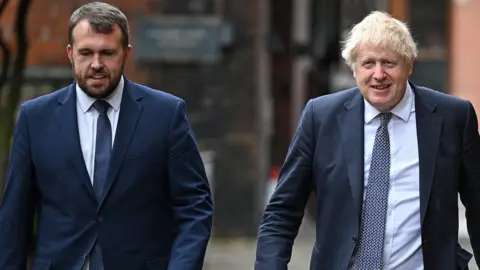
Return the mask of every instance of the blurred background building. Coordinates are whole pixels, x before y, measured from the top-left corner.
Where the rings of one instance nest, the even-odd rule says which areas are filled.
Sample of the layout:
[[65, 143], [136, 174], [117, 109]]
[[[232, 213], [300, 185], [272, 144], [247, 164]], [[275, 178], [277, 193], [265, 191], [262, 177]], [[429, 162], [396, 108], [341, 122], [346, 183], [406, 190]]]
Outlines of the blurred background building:
[[[309, 98], [335, 92], [355, 85], [351, 73], [340, 58], [339, 40], [343, 39], [351, 26], [373, 10], [384, 10], [409, 23], [421, 50], [411, 79], [417, 84], [470, 99], [480, 111], [480, 84], [477, 68], [480, 57], [480, 39], [477, 34], [480, 23], [480, 0], [149, 0], [108, 0], [121, 8], [130, 20], [133, 55], [127, 65], [126, 76], [130, 79], [180, 96], [187, 101], [188, 114], [204, 157], [214, 193], [216, 212], [214, 226], [215, 239], [231, 239], [255, 237], [260, 217], [264, 207], [269, 183], [275, 183], [276, 173], [282, 164], [300, 113]], [[89, 1], [71, 0], [32, 0], [27, 26], [29, 43], [28, 59], [23, 90], [23, 100], [42, 95], [71, 83], [73, 78], [66, 52], [68, 19], [73, 9]], [[13, 42], [15, 7], [19, 0], [11, 0], [0, 22], [6, 40]], [[301, 254], [308, 263], [311, 249], [310, 243]], [[252, 243], [240, 247], [249, 249], [252, 257]], [[312, 229], [305, 238], [314, 239]], [[253, 257], [246, 261], [253, 266]], [[307, 215], [306, 223], [311, 222]]]

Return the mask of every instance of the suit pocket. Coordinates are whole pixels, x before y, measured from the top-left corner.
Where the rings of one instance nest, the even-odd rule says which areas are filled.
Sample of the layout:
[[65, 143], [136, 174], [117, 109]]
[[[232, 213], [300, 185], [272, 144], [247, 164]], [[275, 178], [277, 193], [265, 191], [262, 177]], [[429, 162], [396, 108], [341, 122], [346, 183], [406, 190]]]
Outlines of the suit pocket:
[[47, 259], [43, 258], [35, 258], [32, 265], [32, 270], [48, 270], [50, 269], [51, 261]]
[[156, 257], [154, 258], [148, 259], [146, 262], [148, 269], [153, 270], [167, 270], [168, 266], [168, 262], [169, 262], [168, 258], [164, 257]]
[[459, 270], [468, 270], [468, 264], [471, 259], [473, 255], [466, 250], [459, 246], [457, 248], [457, 265]]

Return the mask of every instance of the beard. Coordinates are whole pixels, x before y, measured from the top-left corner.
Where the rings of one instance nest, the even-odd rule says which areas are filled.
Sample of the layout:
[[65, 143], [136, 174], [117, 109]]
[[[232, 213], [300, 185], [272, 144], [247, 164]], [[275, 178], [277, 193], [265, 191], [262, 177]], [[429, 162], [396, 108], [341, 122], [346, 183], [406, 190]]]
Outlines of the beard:
[[[94, 70], [88, 72], [84, 74], [76, 71], [74, 63], [73, 65], [73, 69], [75, 72], [75, 79], [79, 86], [82, 91], [87, 95], [92, 98], [97, 99], [102, 99], [106, 98], [112, 94], [115, 90], [119, 83], [124, 69], [124, 63], [120, 68], [118, 73], [114, 72], [113, 74], [104, 69]], [[107, 84], [98, 86], [88, 84], [87, 81], [95, 75], [102, 75], [107, 82]]]

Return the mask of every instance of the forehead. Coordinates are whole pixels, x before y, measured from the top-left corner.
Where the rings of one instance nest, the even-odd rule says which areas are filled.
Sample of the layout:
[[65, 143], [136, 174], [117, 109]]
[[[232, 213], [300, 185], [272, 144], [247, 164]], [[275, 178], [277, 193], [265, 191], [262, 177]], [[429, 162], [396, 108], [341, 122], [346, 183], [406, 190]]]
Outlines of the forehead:
[[400, 58], [400, 57], [397, 52], [393, 49], [392, 50], [392, 46], [384, 46], [378, 45], [366, 44], [364, 45], [360, 45], [357, 49], [357, 56], [359, 60], [366, 59], [396, 59]]
[[121, 31], [118, 25], [113, 25], [111, 33], [102, 33], [93, 28], [87, 20], [82, 20], [75, 26], [72, 32], [73, 46], [79, 48], [83, 47], [87, 47], [93, 49], [97, 48], [99, 49], [117, 47], [121, 46], [121, 38], [122, 36]]

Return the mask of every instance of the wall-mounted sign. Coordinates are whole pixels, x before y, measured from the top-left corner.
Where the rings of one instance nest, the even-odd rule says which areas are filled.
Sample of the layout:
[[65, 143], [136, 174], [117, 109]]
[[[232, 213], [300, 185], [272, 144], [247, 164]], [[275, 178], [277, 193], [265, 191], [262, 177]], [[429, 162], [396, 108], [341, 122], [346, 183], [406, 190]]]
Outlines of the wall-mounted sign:
[[233, 41], [233, 30], [231, 25], [224, 22], [218, 17], [191, 17], [187, 16], [177, 17], [162, 16], [151, 18], [141, 18], [135, 23], [134, 40], [135, 52], [136, 60], [142, 62], [170, 62], [174, 63], [193, 62], [213, 62], [221, 59], [221, 52], [223, 48], [230, 45]]

